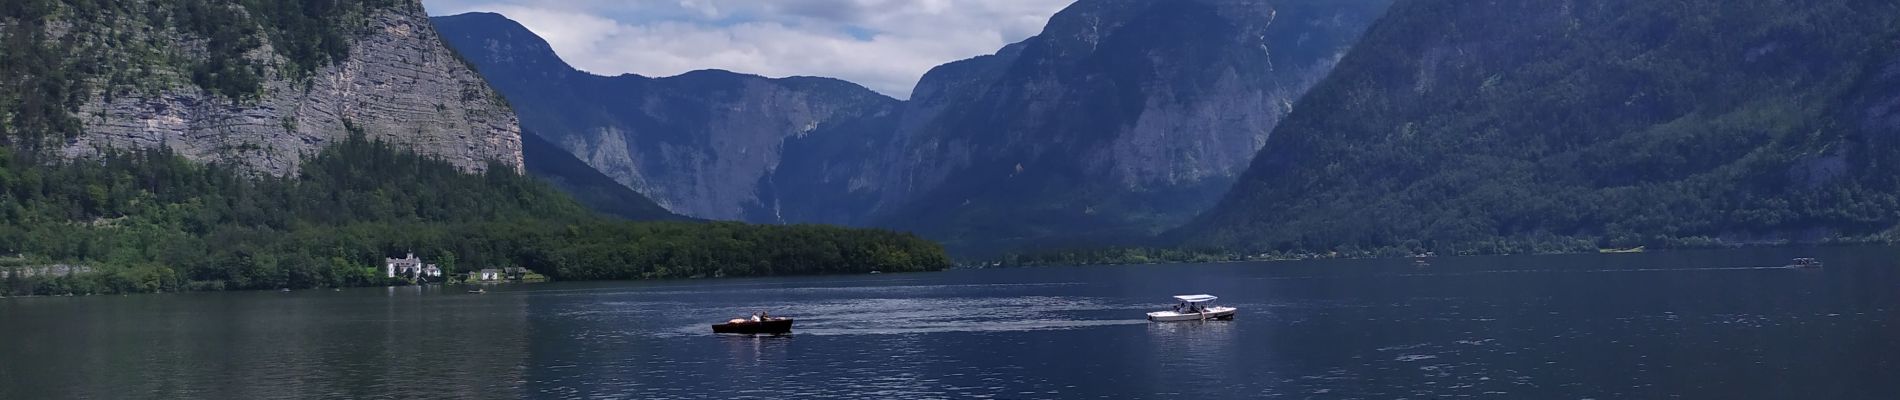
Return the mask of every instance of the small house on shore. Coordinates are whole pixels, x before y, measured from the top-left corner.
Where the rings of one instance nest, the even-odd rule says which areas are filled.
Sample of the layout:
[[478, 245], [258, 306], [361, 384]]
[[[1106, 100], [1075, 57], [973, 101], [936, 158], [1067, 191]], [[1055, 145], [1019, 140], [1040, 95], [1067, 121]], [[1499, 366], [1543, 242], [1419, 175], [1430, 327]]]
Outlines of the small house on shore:
[[503, 271], [499, 269], [490, 268], [476, 271], [470, 272], [467, 280], [472, 282], [487, 281], [499, 281], [505, 279]]

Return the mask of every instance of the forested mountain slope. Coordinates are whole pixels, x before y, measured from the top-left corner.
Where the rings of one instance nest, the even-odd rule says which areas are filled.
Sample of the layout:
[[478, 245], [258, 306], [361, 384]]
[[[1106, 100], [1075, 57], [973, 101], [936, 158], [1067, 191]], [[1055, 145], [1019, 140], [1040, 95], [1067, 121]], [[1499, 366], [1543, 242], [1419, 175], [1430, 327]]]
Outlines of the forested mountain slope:
[[1176, 233], [1180, 244], [1236, 249], [1317, 251], [1378, 247], [1485, 252], [1824, 239], [1894, 234], [1900, 213], [1900, 24], [1900, 3], [1865, 0], [1777, 1], [1648, 0], [1456, 2], [1400, 0], [1325, 80], [1298, 104], [1230, 194], [1214, 209]]
[[559, 279], [635, 279], [932, 270], [949, 266], [942, 247], [905, 233], [808, 225], [776, 226], [691, 222], [627, 222], [601, 218], [545, 183], [518, 174], [496, 162], [482, 174], [470, 174], [448, 162], [353, 135], [306, 159], [298, 173], [288, 177], [250, 176], [237, 167], [192, 162], [163, 149], [103, 154], [99, 158], [47, 164], [21, 153], [0, 153], [0, 295], [297, 288], [407, 284], [387, 277], [380, 266], [383, 257], [415, 252], [454, 274], [484, 268], [525, 267]]

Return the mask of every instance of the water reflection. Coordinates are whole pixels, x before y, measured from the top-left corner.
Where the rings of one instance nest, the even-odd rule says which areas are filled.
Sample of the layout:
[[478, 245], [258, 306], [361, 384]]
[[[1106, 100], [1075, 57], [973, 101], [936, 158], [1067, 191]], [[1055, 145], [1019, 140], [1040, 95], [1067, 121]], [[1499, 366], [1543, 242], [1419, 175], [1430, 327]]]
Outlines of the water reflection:
[[1246, 363], [1236, 355], [1236, 324], [1241, 322], [1238, 317], [1235, 321], [1194, 321], [1151, 323], [1146, 327], [1149, 351], [1152, 355], [1155, 376], [1151, 380], [1158, 383], [1153, 392], [1165, 397], [1192, 396], [1207, 394], [1234, 393], [1244, 382], [1230, 382], [1224, 378], [1233, 375], [1238, 370], [1262, 370], [1272, 368], [1259, 362], [1261, 355], [1255, 354], [1255, 363]]
[[[444, 396], [460, 398], [513, 398], [520, 379], [528, 334], [524, 329], [521, 302], [515, 297], [482, 298], [444, 295], [439, 290], [404, 288], [341, 291], [270, 292], [47, 299], [6, 313], [5, 337], [17, 346], [0, 346], [0, 376], [13, 385], [0, 385], [0, 398], [339, 398]], [[57, 373], [32, 372], [30, 381], [14, 381], [27, 371], [11, 367], [38, 364]]]
[[719, 335], [722, 341], [726, 344], [729, 356], [729, 366], [736, 368], [754, 368], [765, 362], [773, 360], [784, 360], [792, 335]]

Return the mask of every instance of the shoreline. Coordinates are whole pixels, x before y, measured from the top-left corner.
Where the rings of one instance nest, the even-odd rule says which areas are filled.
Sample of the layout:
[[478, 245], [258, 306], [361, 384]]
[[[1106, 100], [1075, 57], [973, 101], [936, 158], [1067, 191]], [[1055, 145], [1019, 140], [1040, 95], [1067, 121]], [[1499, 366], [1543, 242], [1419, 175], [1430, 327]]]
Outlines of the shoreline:
[[[851, 272], [849, 273], [831, 273], [751, 276], [685, 277], [628, 279], [589, 279], [561, 280], [550, 278], [538, 280], [475, 282], [447, 282], [426, 284], [345, 286], [329, 286], [306, 288], [289, 288], [287, 292], [330, 291], [357, 289], [390, 288], [415, 288], [433, 286], [485, 286], [577, 282], [653, 282], [784, 277], [837, 276], [870, 275], [870, 272]], [[73, 297], [127, 296], [142, 295], [166, 295], [208, 293], [255, 293], [284, 292], [286, 288], [272, 289], [191, 290], [173, 291], [111, 293], [72, 293], [48, 295], [0, 295], [0, 301], [11, 299]], [[879, 272], [879, 274], [902, 274], [924, 272], [943, 272], [952, 268], [945, 268], [931, 271], [907, 271]]]
[[[1258, 257], [1238, 259], [1192, 260], [1151, 260], [1135, 262], [1114, 261], [1071, 263], [1030, 263], [987, 265], [975, 265], [961, 268], [980, 269], [1038, 267], [1106, 266], [1196, 264], [1260, 263], [1331, 260], [1391, 260], [1414, 259], [1426, 260], [1465, 257], [1544, 256], [1593, 254], [1608, 255], [1651, 254], [1697, 251], [1760, 249], [1821, 248], [1900, 248], [1900, 243], [1888, 241], [1844, 241], [1838, 242], [1804, 243], [1744, 244], [1724, 246], [1689, 247], [1660, 247], [1637, 246], [1635, 250], [1602, 248], [1592, 251], [1524, 252], [1510, 253], [1475, 253], [1444, 255], [1430, 254], [1418, 254], [1394, 256], [1362, 253], [1358, 254], [1334, 253], [1330, 254], [1312, 253], [1301, 253], [1291, 256]], [[1190, 253], [1194, 255], [1207, 255], [1204, 253]]]

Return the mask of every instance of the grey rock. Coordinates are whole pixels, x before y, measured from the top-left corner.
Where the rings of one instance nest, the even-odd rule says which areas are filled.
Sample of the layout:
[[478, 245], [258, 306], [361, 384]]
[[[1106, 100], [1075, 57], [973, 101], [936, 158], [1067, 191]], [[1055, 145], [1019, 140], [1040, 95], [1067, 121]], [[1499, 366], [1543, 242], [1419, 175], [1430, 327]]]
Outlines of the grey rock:
[[[380, 10], [364, 20], [347, 59], [319, 69], [307, 81], [287, 79], [272, 71], [265, 76], [264, 93], [256, 100], [234, 101], [185, 83], [151, 93], [111, 96], [99, 90], [79, 109], [86, 133], [66, 143], [60, 152], [70, 157], [84, 157], [112, 149], [167, 147], [192, 160], [235, 163], [265, 174], [282, 175], [295, 172], [301, 159], [348, 135], [353, 126], [374, 139], [405, 145], [423, 154], [438, 157], [470, 171], [483, 171], [491, 159], [519, 171], [522, 163], [519, 122], [511, 109], [484, 81], [444, 45], [418, 2]], [[283, 62], [267, 45], [249, 54], [273, 66]], [[191, 52], [192, 40], [165, 30], [183, 51]], [[160, 74], [189, 75], [183, 71], [164, 71]]]

